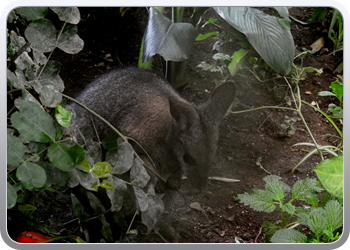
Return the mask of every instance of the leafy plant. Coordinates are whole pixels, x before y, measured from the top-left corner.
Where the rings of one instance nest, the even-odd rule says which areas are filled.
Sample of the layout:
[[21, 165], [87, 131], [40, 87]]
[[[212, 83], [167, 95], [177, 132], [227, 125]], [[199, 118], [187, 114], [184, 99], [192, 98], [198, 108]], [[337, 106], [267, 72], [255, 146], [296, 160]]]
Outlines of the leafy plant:
[[329, 104], [329, 110], [333, 115], [335, 118], [339, 118], [342, 119], [343, 117], [343, 83], [338, 80], [336, 80], [331, 83], [330, 87], [332, 91], [322, 91], [317, 94], [320, 96], [336, 96], [340, 104], [340, 106], [338, 106], [334, 104], [333, 103]]
[[[275, 223], [267, 222], [262, 223], [266, 233], [265, 239], [267, 242], [282, 243], [331, 242], [339, 237], [337, 230], [342, 226], [342, 215], [343, 209], [340, 203], [329, 195], [325, 195], [320, 208], [319, 206], [318, 194], [323, 190], [317, 180], [308, 178], [297, 181], [291, 189], [288, 185], [281, 181], [281, 177], [273, 175], [264, 178], [265, 184], [265, 190], [258, 189], [254, 189], [250, 192], [238, 195], [239, 201], [257, 211], [266, 212], [274, 212], [277, 208], [281, 213], [281, 220]], [[302, 233], [291, 228], [292, 225], [297, 223], [308, 226], [315, 235], [316, 239], [310, 239]], [[311, 205], [311, 208], [306, 208], [302, 206], [296, 207], [293, 202], [301, 201]], [[296, 220], [291, 222], [292, 216], [296, 216]], [[286, 201], [288, 195], [292, 195], [290, 199]]]
[[[290, 32], [288, 14], [287, 8], [276, 8], [284, 19], [279, 18], [267, 15], [256, 9], [245, 7], [215, 7], [214, 10], [236, 30], [241, 36], [245, 37], [254, 48], [272, 68], [276, 70], [281, 75], [285, 75], [290, 71], [294, 55], [294, 43]], [[182, 19], [183, 7], [179, 7], [173, 8], [173, 20], [171, 21], [160, 14], [158, 10], [152, 7], [149, 12], [149, 22], [145, 33], [143, 45], [141, 49], [140, 60], [142, 57], [142, 64], [139, 66], [146, 65], [150, 67], [149, 59], [155, 54], [160, 54], [167, 61], [174, 61], [178, 62], [187, 59], [192, 51], [192, 47], [196, 37], [196, 30], [190, 24], [184, 23], [179, 23]], [[202, 8], [195, 8], [190, 23], [196, 26], [201, 16], [208, 8], [200, 7]], [[179, 71], [167, 70], [167, 72], [174, 72], [179, 75]], [[170, 82], [175, 83], [170, 78]], [[278, 44], [278, 46], [273, 45]]]
[[[64, 97], [71, 100], [71, 98], [63, 94], [64, 84], [59, 75], [61, 64], [50, 59], [53, 52], [57, 47], [70, 54], [77, 54], [83, 47], [83, 42], [77, 34], [77, 27], [70, 24], [77, 24], [80, 19], [79, 8], [49, 8], [55, 13], [63, 23], [61, 30], [57, 31], [52, 22], [45, 17], [50, 9], [46, 7], [24, 7], [13, 10], [9, 16], [9, 21], [13, 21], [21, 17], [27, 27], [24, 32], [24, 37], [13, 30], [9, 31], [9, 38], [16, 52], [8, 65], [7, 76], [7, 81], [10, 88], [9, 95], [13, 95], [14, 105], [8, 113], [7, 150], [7, 209], [18, 210], [24, 217], [27, 224], [42, 229], [46, 232], [52, 233], [51, 228], [34, 221], [31, 217], [36, 209], [42, 205], [50, 207], [50, 199], [45, 199], [45, 205], [41, 197], [47, 192], [52, 192], [51, 196], [60, 191], [66, 192], [79, 185], [85, 189], [87, 200], [94, 213], [87, 213], [86, 209], [75, 195], [71, 195], [74, 210], [82, 225], [87, 221], [100, 220], [102, 227], [102, 235], [107, 241], [114, 242], [113, 235], [113, 227], [105, 214], [111, 213], [117, 225], [122, 229], [127, 220], [126, 216], [122, 210], [136, 214], [140, 214], [142, 221], [149, 231], [154, 229], [158, 220], [164, 209], [163, 203], [160, 196], [155, 193], [154, 187], [156, 179], [151, 180], [142, 162], [133, 149], [129, 142], [130, 138], [124, 136], [118, 131], [113, 128], [120, 136], [114, 136], [104, 139], [102, 149], [99, 142], [93, 141], [94, 131], [90, 128], [82, 128], [80, 132], [84, 139], [84, 146], [77, 144], [73, 135], [67, 128], [72, 124], [72, 109], [66, 103]], [[106, 196], [112, 206], [106, 210], [103, 203], [95, 196], [101, 189], [105, 190]], [[120, 174], [130, 176], [130, 180], [126, 181], [120, 178]], [[132, 232], [132, 220], [126, 232]], [[48, 57], [43, 53], [49, 53]]]

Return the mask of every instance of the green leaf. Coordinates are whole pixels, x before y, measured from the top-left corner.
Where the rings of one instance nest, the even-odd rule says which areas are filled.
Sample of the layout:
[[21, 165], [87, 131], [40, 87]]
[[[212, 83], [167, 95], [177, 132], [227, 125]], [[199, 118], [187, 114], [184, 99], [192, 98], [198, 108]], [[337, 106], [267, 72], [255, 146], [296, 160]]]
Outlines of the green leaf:
[[233, 56], [232, 57], [231, 63], [229, 64], [228, 68], [230, 72], [231, 76], [233, 76], [241, 69], [243, 65], [243, 61], [245, 57], [248, 53], [251, 50], [247, 49], [244, 49], [242, 48], [238, 51], [234, 52]]
[[7, 164], [13, 166], [15, 166], [19, 164], [24, 160], [25, 152], [25, 147], [19, 138], [9, 134], [7, 134]]
[[318, 164], [314, 170], [325, 189], [330, 193], [336, 197], [342, 200], [343, 198], [343, 155], [338, 155], [340, 156], [329, 159], [323, 161]]
[[280, 205], [280, 207], [282, 210], [282, 211], [286, 212], [291, 215], [293, 215], [294, 214], [296, 210], [295, 205], [294, 207], [291, 203], [287, 203], [283, 205]]
[[63, 31], [57, 43], [57, 47], [69, 54], [76, 54], [80, 52], [83, 48], [84, 47], [84, 43], [82, 39], [77, 35], [78, 27], [73, 25], [68, 25]]
[[46, 178], [47, 179], [45, 170], [39, 165], [31, 162], [26, 162], [21, 164], [18, 168], [16, 172], [16, 176], [21, 182], [24, 187], [29, 190], [32, 190], [36, 188], [40, 188], [44, 186], [46, 182]]
[[315, 235], [318, 240], [323, 234], [323, 230], [324, 228], [325, 230], [327, 221], [326, 221], [323, 208], [311, 208], [311, 209], [307, 223], [310, 229]]
[[280, 179], [282, 179], [281, 177], [274, 175], [271, 175], [267, 176], [263, 179], [266, 183], [265, 188], [266, 186], [266, 192], [270, 194], [273, 199], [282, 202], [285, 196], [289, 191], [290, 193], [290, 188], [287, 184], [283, 183]]
[[260, 211], [267, 212], [272, 212], [274, 211], [276, 207], [273, 201], [273, 199], [272, 195], [264, 190], [257, 189], [253, 189], [251, 192], [242, 194], [238, 194], [238, 198], [242, 204], [243, 202], [245, 206], [249, 206], [253, 209], [260, 212]]
[[114, 187], [111, 182], [107, 181], [108, 180], [103, 180], [100, 184], [99, 186], [106, 189], [110, 189], [110, 190], [114, 191]]
[[301, 180], [300, 180], [295, 183], [292, 189], [292, 198], [293, 200], [297, 199], [306, 201], [306, 200], [316, 196], [319, 193], [323, 190], [320, 186], [319, 182], [315, 179], [306, 178]]
[[72, 113], [68, 110], [63, 107], [59, 104], [56, 106], [55, 113], [55, 117], [57, 121], [61, 126], [66, 127], [70, 126], [72, 117]]
[[114, 176], [109, 176], [107, 180], [113, 185], [114, 189], [114, 191], [107, 189], [107, 195], [109, 198], [111, 202], [111, 212], [118, 211], [122, 208], [124, 200], [124, 196], [127, 192], [127, 187], [126, 182]]
[[133, 164], [130, 171], [130, 177], [131, 183], [135, 186], [142, 188], [147, 184], [150, 179], [150, 177], [147, 172], [145, 168], [141, 159], [137, 158], [135, 158], [133, 162]]
[[140, 188], [136, 186], [133, 186], [137, 202], [138, 206], [140, 210], [141, 211], [145, 211], [147, 210], [149, 205], [149, 201], [147, 196], [145, 192]]
[[32, 47], [42, 52], [51, 52], [56, 46], [56, 38], [57, 32], [55, 27], [52, 23], [52, 22], [46, 19], [38, 19], [29, 24], [29, 25], [25, 31], [25, 36], [29, 42], [30, 42]]
[[[142, 212], [141, 213], [141, 219], [143, 224], [147, 226], [147, 230], [148, 234], [152, 229], [154, 229], [156, 225], [164, 211], [164, 205], [162, 200], [160, 196], [154, 195], [152, 195], [148, 193], [147, 200], [148, 198], [147, 204], [148, 202], [148, 209]], [[151, 189], [154, 190], [154, 188], [152, 185]]]
[[281, 230], [277, 230], [275, 233], [271, 238], [271, 242], [274, 243], [306, 243], [307, 241], [307, 236], [299, 232], [292, 229], [279, 229]]
[[113, 148], [117, 148], [118, 146], [117, 140], [121, 137], [117, 134], [117, 133], [113, 131], [113, 132], [108, 134], [108, 135], [103, 138], [102, 143], [104, 149], [109, 150]]
[[118, 139], [118, 145], [119, 145], [118, 149], [114, 148], [113, 148], [107, 152], [106, 157], [106, 161], [110, 163], [113, 168], [112, 173], [113, 174], [122, 174], [128, 171], [131, 167], [133, 163], [134, 155], [134, 151], [130, 143], [126, 142], [125, 142], [120, 139], [119, 141]]
[[15, 9], [16, 13], [17, 13], [22, 16], [27, 18], [29, 20], [34, 20], [38, 19], [43, 18], [45, 17], [48, 11], [48, 8], [46, 7], [20, 7]]
[[215, 35], [219, 35], [219, 33], [217, 32], [211, 32], [204, 34], [205, 35], [200, 34], [197, 36], [196, 41], [200, 41], [204, 40], [209, 37]]
[[156, 54], [160, 54], [166, 61], [181, 61], [186, 59], [190, 56], [196, 36], [196, 29], [189, 23], [174, 23], [164, 16], [157, 10], [153, 6], [149, 10], [149, 19], [147, 27], [145, 33], [144, 45], [143, 50], [143, 64], [146, 64], [152, 56]]
[[331, 83], [331, 88], [334, 93], [337, 97], [339, 99], [340, 103], [342, 103], [343, 95], [343, 83], [342, 83], [339, 81], [335, 81]]
[[317, 95], [322, 96], [337, 96], [335, 94], [329, 91], [321, 91], [317, 93], [319, 94]]
[[92, 187], [95, 181], [95, 179], [91, 177], [91, 174], [83, 171], [77, 170], [79, 169], [74, 169], [73, 171], [69, 172], [69, 177], [68, 186], [71, 188], [75, 187], [79, 184], [85, 188], [85, 189], [95, 191]]
[[54, 165], [59, 169], [66, 172], [72, 171], [78, 165], [82, 162], [83, 162], [85, 158], [85, 154], [84, 149], [80, 146], [79, 145], [69, 146], [65, 144], [55, 142], [51, 144], [48, 150], [48, 155], [50, 162]]
[[16, 205], [17, 199], [17, 193], [14, 187], [8, 182], [7, 183], [7, 209], [11, 209], [12, 208]]
[[112, 169], [111, 165], [107, 162], [99, 162], [93, 165], [92, 171], [97, 177], [102, 178], [106, 178], [111, 174], [112, 170]]
[[54, 125], [53, 120], [51, 117], [42, 107], [35, 103], [24, 100], [19, 108], [19, 112], [15, 112], [11, 117], [11, 121], [13, 126], [19, 131], [20, 135], [29, 140], [30, 141], [43, 142], [41, 143], [51, 142], [55, 140], [56, 133], [56, 129]]
[[310, 67], [305, 67], [304, 69], [303, 67], [303, 71], [306, 73], [309, 73], [316, 72], [319, 77], [323, 72], [323, 71], [322, 69], [318, 69]]
[[47, 177], [47, 179], [45, 185], [48, 187], [53, 186], [64, 187], [67, 183], [69, 178], [69, 174], [60, 170], [53, 165], [48, 162], [45, 162], [40, 164], [44, 169], [46, 173]]
[[67, 22], [73, 24], [78, 24], [80, 20], [80, 13], [78, 8], [76, 7], [50, 7], [50, 9], [54, 11], [58, 16], [61, 21]]
[[248, 7], [214, 7], [214, 10], [224, 19], [237, 30], [244, 34], [247, 38], [249, 42], [265, 61], [268, 64], [281, 75], [285, 75], [289, 73], [292, 68], [292, 65], [294, 58], [295, 51], [293, 38], [289, 29], [287, 29], [285, 24], [282, 25], [277, 17], [267, 15], [256, 9]]
[[339, 202], [335, 200], [328, 201], [324, 209], [324, 215], [326, 220], [327, 228], [329, 231], [334, 232], [334, 231], [342, 226], [343, 226], [343, 208]]
[[80, 224], [84, 223], [86, 220], [90, 218], [89, 214], [86, 212], [84, 207], [76, 197], [74, 194], [71, 194], [71, 198], [73, 206], [73, 209], [76, 215], [80, 221]]
[[62, 100], [62, 94], [52, 85], [46, 85], [42, 87], [39, 98], [43, 105], [49, 107], [56, 107]]
[[79, 165], [81, 166], [88, 172], [90, 172], [90, 165], [88, 161], [86, 160], [85, 160]]

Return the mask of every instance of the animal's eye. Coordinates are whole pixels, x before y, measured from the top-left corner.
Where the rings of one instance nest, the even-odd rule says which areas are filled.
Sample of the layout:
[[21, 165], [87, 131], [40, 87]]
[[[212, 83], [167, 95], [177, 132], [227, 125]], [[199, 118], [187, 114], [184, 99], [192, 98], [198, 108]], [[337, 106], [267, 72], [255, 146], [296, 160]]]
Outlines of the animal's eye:
[[196, 163], [194, 159], [189, 155], [188, 154], [184, 154], [183, 159], [186, 164], [191, 165], [196, 165]]

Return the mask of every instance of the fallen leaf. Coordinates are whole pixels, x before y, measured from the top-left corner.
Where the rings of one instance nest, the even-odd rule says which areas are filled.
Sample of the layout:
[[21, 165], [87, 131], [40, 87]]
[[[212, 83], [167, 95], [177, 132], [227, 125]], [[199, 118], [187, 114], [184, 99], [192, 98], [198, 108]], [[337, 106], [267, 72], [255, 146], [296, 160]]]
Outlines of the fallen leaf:
[[311, 45], [309, 46], [311, 47], [313, 52], [315, 53], [319, 51], [322, 47], [323, 49], [324, 43], [324, 38], [322, 37], [317, 40]]
[[306, 91], [305, 94], [310, 95], [312, 94], [311, 91]]
[[203, 212], [204, 212], [204, 210], [198, 202], [194, 202], [189, 205], [190, 207], [191, 208], [198, 211]]

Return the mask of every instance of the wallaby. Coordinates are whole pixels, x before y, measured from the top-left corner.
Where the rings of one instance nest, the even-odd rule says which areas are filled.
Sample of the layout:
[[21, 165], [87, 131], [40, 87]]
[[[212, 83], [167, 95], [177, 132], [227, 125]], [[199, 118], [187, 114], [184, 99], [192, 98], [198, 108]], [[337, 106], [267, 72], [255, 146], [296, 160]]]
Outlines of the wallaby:
[[[125, 132], [130, 137], [137, 141], [147, 152], [156, 166], [156, 170], [166, 182], [166, 188], [175, 189], [180, 187], [182, 173], [186, 176], [194, 187], [201, 190], [206, 187], [209, 168], [216, 153], [219, 133], [219, 126], [226, 113], [230, 110], [235, 94], [235, 88], [232, 82], [224, 83], [214, 90], [209, 100], [198, 106], [190, 103], [180, 96], [167, 81], [153, 71], [140, 68], [126, 68], [113, 71], [102, 76], [92, 82], [80, 93], [76, 99], [106, 119], [116, 128]], [[77, 115], [82, 123], [91, 123], [91, 115], [78, 105], [73, 105]], [[101, 138], [112, 130], [94, 116], [94, 124]], [[135, 150], [141, 155], [146, 164], [150, 165], [142, 150], [134, 146]], [[164, 191], [164, 183], [160, 189]]]

